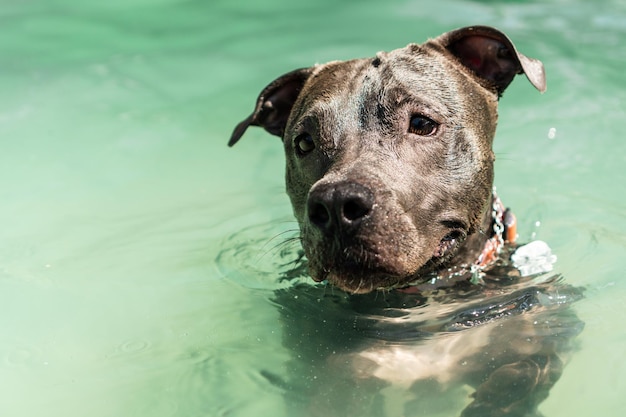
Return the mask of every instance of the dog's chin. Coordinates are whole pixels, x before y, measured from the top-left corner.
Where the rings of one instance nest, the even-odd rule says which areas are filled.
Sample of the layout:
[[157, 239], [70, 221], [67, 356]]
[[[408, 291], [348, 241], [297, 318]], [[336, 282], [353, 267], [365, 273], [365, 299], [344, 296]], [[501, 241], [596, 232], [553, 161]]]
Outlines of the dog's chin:
[[399, 285], [406, 280], [410, 280], [410, 278], [395, 275], [379, 271], [363, 270], [348, 270], [343, 268], [340, 270], [331, 270], [321, 275], [325, 278], [313, 278], [317, 281], [326, 281], [330, 284], [339, 289], [354, 294], [363, 294], [382, 289], [389, 289]]
[[370, 263], [360, 263], [348, 260], [333, 262], [332, 266], [326, 264], [321, 264], [314, 261], [309, 263], [309, 270], [311, 275], [315, 281], [320, 282], [325, 281], [337, 288], [353, 294], [362, 294], [371, 292], [377, 290], [386, 290], [404, 286], [411, 282], [414, 282], [418, 276], [433, 263], [430, 260], [424, 265], [415, 266], [412, 268], [400, 264], [390, 265], [382, 265]]
[[424, 280], [432, 278], [432, 273], [442, 267], [455, 254], [462, 239], [451, 239], [447, 237], [442, 239], [431, 249], [426, 251], [421, 260], [410, 264], [405, 264], [398, 262], [396, 257], [395, 261], [381, 262], [380, 258], [375, 256], [365, 257], [360, 261], [354, 257], [346, 256], [350, 251], [343, 251], [343, 256], [337, 256], [332, 262], [333, 256], [329, 254], [317, 259], [309, 259], [309, 271], [314, 280], [318, 282], [326, 281], [335, 287], [347, 292], [355, 294], [363, 294], [378, 290], [387, 290], [421, 282], [419, 277], [425, 277]]

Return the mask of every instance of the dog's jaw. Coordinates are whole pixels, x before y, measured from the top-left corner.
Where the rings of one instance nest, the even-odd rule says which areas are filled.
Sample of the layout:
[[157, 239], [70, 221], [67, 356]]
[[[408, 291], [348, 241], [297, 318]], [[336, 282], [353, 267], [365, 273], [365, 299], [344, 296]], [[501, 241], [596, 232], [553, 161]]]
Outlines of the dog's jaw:
[[[354, 238], [347, 241], [340, 242], [335, 239], [326, 239], [304, 225], [302, 242], [309, 264], [309, 273], [316, 282], [326, 282], [349, 293], [366, 293], [376, 290], [402, 287], [410, 284], [419, 284], [431, 279], [434, 273], [460, 263], [471, 264], [477, 255], [471, 248], [464, 248], [467, 245], [480, 247], [487, 236], [483, 231], [484, 227], [477, 228], [477, 231], [468, 235], [466, 230], [439, 231], [440, 239], [433, 238], [420, 240], [415, 238], [418, 234], [413, 227], [410, 234], [407, 227], [397, 227], [392, 236], [381, 236], [377, 239], [370, 239], [376, 234], [365, 228], [363, 238]], [[489, 219], [482, 223], [489, 224]]]

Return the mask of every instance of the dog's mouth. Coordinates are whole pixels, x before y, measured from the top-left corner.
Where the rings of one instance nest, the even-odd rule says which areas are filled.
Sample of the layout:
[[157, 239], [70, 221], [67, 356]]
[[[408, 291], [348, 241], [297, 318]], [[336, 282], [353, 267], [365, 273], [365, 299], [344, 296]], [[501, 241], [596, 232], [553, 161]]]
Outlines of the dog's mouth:
[[435, 271], [454, 255], [467, 235], [463, 229], [455, 228], [446, 233], [443, 238], [428, 245], [422, 250], [418, 248], [404, 252], [397, 248], [408, 247], [412, 249], [410, 243], [385, 245], [383, 249], [361, 242], [349, 245], [327, 244], [315, 245], [315, 248], [305, 248], [309, 262], [310, 273], [314, 280], [318, 282], [326, 281], [339, 289], [352, 293], [367, 293], [375, 290], [396, 288], [411, 283], [419, 283], [420, 277], [425, 276], [424, 280], [430, 279], [431, 272]]
[[404, 280], [404, 274], [399, 274], [386, 268], [360, 263], [353, 260], [347, 260], [329, 267], [323, 267], [318, 273], [311, 271], [314, 280], [319, 282], [325, 281], [336, 287], [349, 293], [358, 294], [371, 292], [378, 289], [394, 287]]
[[462, 241], [464, 241], [467, 235], [463, 229], [459, 228], [455, 228], [444, 236], [440, 241], [433, 253], [433, 258], [443, 260], [447, 259], [454, 254], [457, 248]]

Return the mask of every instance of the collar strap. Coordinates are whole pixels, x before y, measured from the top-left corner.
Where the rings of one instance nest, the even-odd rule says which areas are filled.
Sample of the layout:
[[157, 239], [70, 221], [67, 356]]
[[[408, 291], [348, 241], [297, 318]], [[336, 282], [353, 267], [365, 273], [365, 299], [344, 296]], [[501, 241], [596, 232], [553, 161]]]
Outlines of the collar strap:
[[472, 272], [477, 273], [485, 267], [495, 261], [505, 244], [514, 244], [517, 237], [517, 223], [515, 215], [508, 209], [504, 206], [497, 194], [494, 186], [493, 190], [492, 205], [492, 210], [491, 214], [493, 227], [493, 235], [486, 241], [482, 251], [477, 260], [472, 267]]

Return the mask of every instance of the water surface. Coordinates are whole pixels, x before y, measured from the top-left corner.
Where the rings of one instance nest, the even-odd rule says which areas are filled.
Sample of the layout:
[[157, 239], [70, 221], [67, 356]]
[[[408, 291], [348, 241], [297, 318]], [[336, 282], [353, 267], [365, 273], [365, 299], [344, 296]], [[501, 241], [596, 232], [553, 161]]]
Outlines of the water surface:
[[[279, 140], [253, 128], [233, 150], [225, 146], [233, 126], [250, 113], [259, 90], [282, 73], [318, 62], [364, 56], [418, 42], [463, 25], [492, 24], [507, 32], [522, 52], [545, 62], [549, 91], [541, 96], [520, 76], [501, 99], [499, 128], [496, 140], [496, 181], [501, 198], [518, 213], [522, 241], [541, 237], [558, 256], [557, 270], [569, 284], [587, 287], [586, 298], [575, 305], [576, 312], [586, 324], [577, 352], [541, 409], [548, 416], [622, 415], [626, 407], [624, 305], [626, 286], [621, 278], [626, 240], [626, 145], [621, 131], [625, 113], [626, 6], [620, 1], [488, 1], [292, 2], [136, 0], [107, 2], [101, 5], [71, 0], [39, 1], [5, 3], [1, 10], [0, 63], [0, 358], [0, 413], [4, 416], [229, 416], [294, 415], [289, 390], [279, 384], [294, 353], [285, 345], [274, 291], [293, 285], [277, 278], [299, 257], [297, 244], [286, 243], [296, 227], [283, 187], [283, 158]], [[398, 415], [404, 397], [401, 390], [386, 390], [388, 415]], [[298, 283], [308, 281], [296, 271]]]

